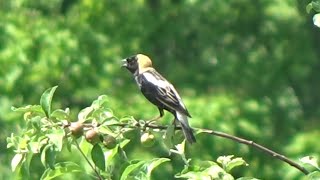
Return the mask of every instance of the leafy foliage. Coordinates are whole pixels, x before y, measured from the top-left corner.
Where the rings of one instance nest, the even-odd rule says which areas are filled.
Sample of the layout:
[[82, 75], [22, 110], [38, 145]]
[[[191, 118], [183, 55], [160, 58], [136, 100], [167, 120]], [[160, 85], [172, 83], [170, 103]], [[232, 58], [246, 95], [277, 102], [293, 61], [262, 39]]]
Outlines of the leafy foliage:
[[[139, 128], [143, 137], [143, 133], [149, 131], [149, 133], [154, 130], [140, 125], [145, 122], [138, 122], [132, 118], [125, 118], [119, 119], [113, 114], [108, 105], [107, 96], [101, 96], [88, 107], [79, 112], [78, 120], [83, 125], [73, 129], [71, 119], [65, 119], [66, 116], [54, 117], [51, 115], [55, 112], [64, 112], [60, 108], [50, 113], [52, 97], [57, 86], [56, 86], [45, 91], [41, 97], [42, 113], [38, 113], [38, 109], [26, 108], [27, 107], [15, 108], [15, 110], [24, 112], [25, 120], [27, 124], [32, 123], [37, 119], [37, 128], [32, 125], [23, 130], [21, 135], [13, 134], [7, 138], [7, 148], [13, 147], [16, 154], [12, 160], [11, 166], [13, 171], [17, 173], [20, 177], [30, 177], [30, 160], [39, 153], [41, 156], [41, 162], [44, 167], [44, 171], [40, 178], [46, 180], [72, 173], [84, 173], [84, 168], [71, 161], [66, 161], [56, 162], [60, 154], [67, 153], [70, 155], [75, 151], [79, 151], [90, 166], [95, 174], [88, 172], [87, 176], [95, 176], [100, 179], [115, 177], [119, 177], [121, 173], [120, 179], [151, 179], [151, 174], [153, 170], [163, 163], [172, 161], [168, 158], [155, 158], [148, 160], [129, 160], [124, 149], [133, 137], [125, 138], [123, 128]], [[185, 140], [180, 144], [176, 145], [176, 148], [166, 147], [167, 153], [171, 152], [180, 156], [184, 163], [184, 167], [181, 173], [177, 174], [175, 177], [189, 179], [207, 179], [209, 178], [234, 179], [230, 172], [234, 167], [246, 164], [244, 160], [240, 158], [236, 158], [232, 159], [233, 156], [219, 157], [217, 163], [210, 161], [203, 161], [201, 165], [197, 164], [193, 165], [189, 163], [192, 159], [187, 159], [185, 153]], [[109, 147], [110, 140], [106, 142], [106, 138], [99, 138], [109, 136], [114, 136], [115, 146]], [[94, 129], [96, 130], [94, 136], [99, 137], [96, 141], [92, 141], [93, 136], [86, 135]], [[114, 166], [120, 166], [123, 171], [118, 172], [114, 171]], [[78, 131], [82, 133], [82, 136], [76, 136], [73, 131]], [[68, 153], [62, 150], [67, 147]], [[85, 138], [83, 128], [85, 128], [86, 133]], [[123, 158], [119, 162], [117, 158]], [[159, 135], [164, 132], [158, 131]], [[145, 143], [142, 139], [140, 143]], [[81, 140], [81, 146], [78, 144]], [[91, 152], [90, 155], [85, 152]]]
[[[69, 149], [74, 150], [76, 145], [71, 143], [62, 143], [62, 153], [59, 152], [61, 135], [60, 125], [49, 130], [41, 126], [48, 121], [41, 118], [46, 116], [41, 106], [27, 104], [39, 104], [39, 96], [46, 88], [58, 85], [59, 89], [52, 107], [62, 107], [50, 111], [53, 123], [60, 118], [62, 124], [68, 124], [66, 120], [78, 120], [85, 121], [95, 110], [89, 105], [99, 94], [108, 94], [108, 107], [112, 107], [119, 117], [127, 117], [127, 121], [132, 121], [131, 115], [138, 119], [148, 119], [157, 113], [156, 109], [148, 104], [138, 92], [128, 73], [120, 69], [119, 60], [136, 53], [145, 53], [151, 57], [157, 70], [175, 85], [193, 117], [190, 121], [192, 127], [210, 128], [251, 139], [297, 160], [307, 155], [318, 159], [320, 150], [318, 143], [319, 132], [318, 123], [320, 114], [319, 53], [319, 28], [315, 27], [317, 19], [312, 23], [311, 18], [318, 13], [317, 8], [318, 0], [293, 1], [289, 0], [262, 0], [258, 1], [240, 0], [223, 1], [219, 0], [204, 1], [198, 0], [187, 1], [171, 0], [94, 1], [90, 0], [69, 1], [65, 0], [44, 1], [22, 0], [0, 1], [0, 104], [1, 146], [6, 147], [5, 140], [8, 136], [13, 138], [11, 148], [16, 147], [16, 153], [9, 149], [3, 149], [0, 154], [0, 179], [15, 179], [10, 166], [30, 174], [31, 179], [39, 179], [45, 170], [42, 162], [49, 167], [60, 162], [71, 161], [86, 169], [90, 169], [80, 152], [69, 155]], [[251, 165], [245, 170], [236, 168], [232, 171], [233, 177], [254, 177], [258, 175], [263, 179], [300, 179], [304, 177], [296, 170], [246, 147], [223, 139], [207, 137], [200, 134], [197, 138], [198, 144], [185, 150], [187, 157], [181, 162], [181, 156], [172, 158], [170, 162], [164, 163], [152, 173], [156, 179], [169, 179], [180, 173], [185, 160], [189, 157], [206, 160], [213, 160], [222, 155], [232, 154], [245, 160]], [[117, 142], [116, 147], [104, 153], [106, 165], [111, 163], [113, 158], [125, 159], [123, 152], [129, 157], [138, 157], [146, 161], [167, 155], [159, 141], [158, 132], [145, 132], [155, 136], [154, 146], [140, 148], [140, 131], [133, 128], [122, 128], [122, 135], [134, 137], [129, 142], [125, 141]], [[93, 145], [87, 142], [80, 131], [79, 146], [90, 159]], [[168, 130], [168, 137], [164, 142], [168, 148], [180, 143], [178, 136], [171, 142], [172, 131]], [[33, 133], [25, 130], [32, 128], [41, 134], [35, 139], [25, 141], [22, 135], [28, 137]], [[109, 128], [99, 127], [100, 132], [116, 137]], [[172, 117], [167, 114], [160, 123], [171, 124]], [[115, 163], [114, 174], [120, 174], [124, 171]], [[46, 155], [56, 157], [55, 162], [44, 161]], [[45, 152], [41, 147], [48, 141], [52, 144]], [[35, 155], [22, 155], [29, 148]], [[115, 114], [110, 110], [105, 116], [112, 118]], [[33, 112], [24, 114], [23, 119], [18, 112]], [[18, 136], [10, 136], [13, 131]], [[310, 14], [306, 14], [306, 7]]]

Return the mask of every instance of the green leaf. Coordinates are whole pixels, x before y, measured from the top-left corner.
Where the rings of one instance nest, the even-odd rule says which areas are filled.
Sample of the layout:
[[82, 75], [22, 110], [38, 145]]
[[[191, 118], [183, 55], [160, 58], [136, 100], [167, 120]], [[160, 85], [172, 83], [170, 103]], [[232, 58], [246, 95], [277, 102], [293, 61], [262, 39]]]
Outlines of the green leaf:
[[235, 179], [237, 180], [259, 180], [259, 179], [251, 177], [242, 177], [240, 178]]
[[54, 86], [54, 87], [47, 89], [42, 95], [40, 99], [40, 104], [47, 117], [49, 118], [51, 113], [51, 104], [53, 96], [53, 95], [55, 91], [58, 86]]
[[108, 96], [104, 95], [102, 95], [98, 97], [97, 100], [94, 100], [91, 106], [92, 107], [95, 109], [99, 109], [101, 107], [105, 106], [108, 101]]
[[46, 169], [41, 178], [41, 180], [50, 180], [62, 175], [69, 174], [69, 173], [84, 172], [79, 165], [76, 164], [72, 162], [61, 162], [63, 163], [59, 163], [55, 164], [54, 169]]
[[316, 168], [316, 169], [320, 170], [317, 159], [314, 157], [310, 156], [306, 156], [302, 158], [301, 157], [300, 161], [305, 164], [311, 165], [311, 166]]
[[65, 133], [63, 129], [55, 129], [57, 130], [53, 130], [48, 134], [46, 135], [49, 139], [50, 142], [56, 146], [58, 151], [61, 151], [62, 149], [63, 143], [63, 139], [65, 135]]
[[21, 162], [22, 163], [25, 156], [24, 154], [18, 153], [20, 154], [15, 154], [15, 155], [12, 160], [11, 163], [11, 167], [12, 171], [15, 171], [20, 164], [21, 166]]
[[93, 161], [98, 168], [104, 171], [105, 169], [105, 161], [104, 154], [102, 150], [102, 149], [99, 144], [95, 144], [91, 151], [91, 156]]
[[53, 146], [53, 145], [50, 144], [48, 145], [42, 150], [41, 155], [41, 161], [44, 166], [44, 167], [53, 169], [55, 168], [54, 166], [56, 154], [56, 152]]
[[243, 165], [247, 165], [247, 163], [241, 158], [235, 158], [233, 159], [229, 162], [227, 163], [226, 168], [226, 172], [229, 172], [235, 167]]
[[132, 164], [126, 167], [126, 168], [122, 174], [120, 180], [125, 180], [130, 179], [129, 177], [130, 173], [131, 173], [135, 170], [142, 166], [145, 162], [146, 161], [140, 161], [134, 164]]
[[83, 109], [79, 112], [78, 117], [78, 121], [80, 122], [84, 122], [86, 121], [88, 116], [92, 113], [93, 113], [94, 109], [93, 107], [87, 107]]
[[39, 105], [28, 105], [26, 106], [17, 108], [12, 106], [11, 109], [12, 111], [19, 112], [34, 112], [43, 113], [42, 107]]
[[306, 7], [307, 14], [308, 13], [310, 13], [313, 8], [312, 3], [309, 3]]
[[175, 130], [175, 126], [172, 124], [173, 125], [168, 125], [168, 129], [167, 127], [166, 132], [164, 138], [164, 144], [165, 144], [168, 149], [169, 147], [169, 149], [173, 147], [173, 138]]
[[58, 120], [64, 120], [69, 119], [70, 111], [68, 108], [66, 110], [58, 109], [52, 112], [51, 117], [56, 118]]
[[147, 178], [149, 179], [151, 178], [151, 174], [152, 170], [161, 164], [165, 162], [167, 162], [171, 160], [167, 158], [157, 158], [152, 160], [151, 161], [147, 166]]
[[319, 180], [320, 178], [320, 171], [314, 171], [316, 172], [309, 173], [308, 176], [308, 180]]
[[316, 12], [320, 12], [320, 1], [312, 1], [311, 4], [312, 2], [312, 7]]

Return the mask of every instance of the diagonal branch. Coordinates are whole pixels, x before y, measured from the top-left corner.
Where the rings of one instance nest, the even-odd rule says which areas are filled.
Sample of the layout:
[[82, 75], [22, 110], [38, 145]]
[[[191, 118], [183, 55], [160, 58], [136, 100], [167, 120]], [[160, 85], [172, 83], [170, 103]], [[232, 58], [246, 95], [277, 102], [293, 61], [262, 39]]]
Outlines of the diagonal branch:
[[[253, 147], [282, 161], [292, 166], [300, 171], [306, 175], [308, 175], [309, 171], [297, 163], [283, 155], [280, 154], [270, 149], [252, 141], [225, 133], [208, 129], [205, 129], [197, 128], [200, 132], [212, 135], [217, 136], [228, 139], [238, 142], [242, 144], [245, 144]], [[157, 125], [153, 124], [148, 124], [148, 123], [141, 125], [140, 123], [136, 123], [134, 127], [147, 127], [153, 129], [159, 129], [161, 130], [169, 128], [166, 126]], [[122, 123], [118, 124], [114, 124], [113, 126], [119, 126], [123, 127], [128, 126], [128, 124]], [[175, 127], [176, 130], [181, 130], [181, 127]]]

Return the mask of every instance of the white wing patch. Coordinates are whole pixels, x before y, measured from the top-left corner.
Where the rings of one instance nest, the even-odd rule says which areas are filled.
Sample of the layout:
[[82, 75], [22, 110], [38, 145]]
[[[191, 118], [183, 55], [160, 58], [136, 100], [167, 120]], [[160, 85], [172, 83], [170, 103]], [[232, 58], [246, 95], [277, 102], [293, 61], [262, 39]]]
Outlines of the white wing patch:
[[170, 84], [166, 81], [158, 79], [153, 75], [151, 73], [145, 72], [144, 71], [143, 75], [148, 81], [157, 86], [162, 88], [167, 89]]
[[[166, 80], [158, 79], [152, 74], [148, 72], [144, 72], [143, 75], [148, 81], [157, 86], [164, 89], [166, 94], [169, 98], [175, 98], [171, 96], [175, 96], [178, 100], [180, 105], [184, 108], [185, 108], [185, 105], [183, 103], [181, 98], [178, 93], [175, 89], [174, 86], [167, 81]], [[165, 104], [167, 103], [163, 102], [161, 102]]]

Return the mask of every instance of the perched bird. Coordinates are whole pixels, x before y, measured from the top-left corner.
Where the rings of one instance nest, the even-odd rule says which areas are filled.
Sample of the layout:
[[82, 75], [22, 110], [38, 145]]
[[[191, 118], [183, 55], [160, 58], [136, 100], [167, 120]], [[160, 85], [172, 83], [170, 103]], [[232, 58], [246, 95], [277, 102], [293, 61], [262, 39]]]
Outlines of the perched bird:
[[142, 93], [150, 102], [157, 106], [160, 113], [159, 117], [153, 119], [151, 120], [156, 120], [164, 116], [164, 110], [168, 111], [174, 115], [175, 119], [174, 121], [178, 120], [180, 124], [186, 139], [191, 144], [196, 142], [196, 140], [191, 127], [189, 125], [188, 121], [188, 117], [191, 117], [182, 100], [178, 93], [175, 89], [173, 85], [163, 77], [152, 67], [152, 63], [151, 59], [147, 56], [142, 54], [138, 54], [124, 59], [122, 67], [125, 67], [133, 74], [134, 78]]

